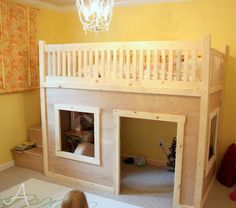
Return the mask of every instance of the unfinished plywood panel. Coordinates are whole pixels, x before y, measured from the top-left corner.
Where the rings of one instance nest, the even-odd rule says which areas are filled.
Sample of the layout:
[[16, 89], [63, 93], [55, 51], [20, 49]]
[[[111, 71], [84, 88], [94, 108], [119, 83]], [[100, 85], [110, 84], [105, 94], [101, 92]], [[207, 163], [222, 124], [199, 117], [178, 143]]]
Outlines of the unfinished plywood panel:
[[218, 91], [220, 92], [217, 92], [213, 94], [212, 93], [209, 97], [209, 115], [210, 113], [211, 112], [218, 107], [220, 107], [222, 102], [222, 91]]
[[[186, 116], [185, 133], [183, 159], [182, 181], [181, 188], [181, 204], [193, 205], [193, 201], [196, 171], [197, 153], [195, 150], [198, 145], [199, 111], [200, 99], [191, 97], [171, 96], [143, 94], [127, 93], [96, 91], [80, 90], [52, 89], [47, 89], [48, 133], [48, 146], [49, 162], [48, 167], [50, 172], [76, 178], [105, 186], [112, 187], [114, 182], [113, 176], [114, 158], [114, 148], [113, 127], [114, 123], [113, 110], [118, 109], [147, 112], [181, 115]], [[101, 111], [101, 165], [99, 166], [74, 161], [58, 157], [55, 156], [55, 126], [53, 104], [57, 103], [70, 104], [85, 106], [99, 107]]]

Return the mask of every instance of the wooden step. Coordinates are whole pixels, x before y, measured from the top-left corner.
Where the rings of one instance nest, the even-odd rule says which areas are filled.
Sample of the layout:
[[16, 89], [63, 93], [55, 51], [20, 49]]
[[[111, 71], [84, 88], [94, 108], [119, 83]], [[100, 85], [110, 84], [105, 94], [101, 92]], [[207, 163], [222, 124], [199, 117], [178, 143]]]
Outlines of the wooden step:
[[12, 150], [13, 156], [15, 161], [15, 165], [21, 167], [34, 170], [43, 173], [43, 149], [40, 147], [36, 147], [32, 149], [31, 149], [21, 152], [17, 152], [16, 150]]
[[35, 125], [37, 126], [33, 126], [29, 128], [29, 141], [35, 142], [37, 146], [42, 146], [42, 134], [41, 125]]

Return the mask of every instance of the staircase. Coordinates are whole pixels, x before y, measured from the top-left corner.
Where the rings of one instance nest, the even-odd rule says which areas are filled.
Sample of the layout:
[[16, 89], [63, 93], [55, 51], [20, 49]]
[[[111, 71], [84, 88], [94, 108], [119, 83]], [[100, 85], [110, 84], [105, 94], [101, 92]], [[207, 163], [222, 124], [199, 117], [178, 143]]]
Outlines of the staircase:
[[32, 149], [27, 150], [22, 152], [18, 152], [14, 150], [12, 150], [13, 156], [15, 163], [15, 165], [21, 167], [34, 170], [39, 172], [43, 172], [43, 157], [42, 138], [42, 132], [40, 124], [29, 128], [29, 132], [28, 133], [29, 138], [28, 140], [36, 143], [36, 147]]

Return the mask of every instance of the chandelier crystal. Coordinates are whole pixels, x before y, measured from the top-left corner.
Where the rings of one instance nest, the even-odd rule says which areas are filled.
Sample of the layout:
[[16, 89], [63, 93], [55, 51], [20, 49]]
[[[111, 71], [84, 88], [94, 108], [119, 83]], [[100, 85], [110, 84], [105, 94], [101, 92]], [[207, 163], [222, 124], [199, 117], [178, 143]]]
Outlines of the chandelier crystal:
[[109, 30], [109, 26], [112, 18], [112, 14], [114, 5], [114, 1], [112, 0], [76, 0], [76, 4], [80, 19], [81, 22], [83, 26], [83, 30], [87, 31], [91, 31], [96, 33], [100, 32], [107, 31]]

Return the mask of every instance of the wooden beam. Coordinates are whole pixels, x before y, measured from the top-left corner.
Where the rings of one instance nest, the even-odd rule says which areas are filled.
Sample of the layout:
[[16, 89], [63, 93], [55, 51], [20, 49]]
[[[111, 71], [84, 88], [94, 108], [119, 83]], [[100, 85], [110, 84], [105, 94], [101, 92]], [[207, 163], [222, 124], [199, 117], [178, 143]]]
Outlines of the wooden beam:
[[47, 134], [47, 111], [46, 107], [47, 103], [46, 96], [46, 88], [44, 88], [44, 84], [46, 77], [46, 71], [45, 52], [45, 42], [43, 41], [39, 41], [39, 62], [40, 80], [40, 93], [41, 111], [41, 116], [42, 134], [43, 151], [44, 169], [44, 174], [46, 174], [47, 176], [48, 170], [48, 153]]
[[194, 207], [197, 208], [201, 208], [202, 206], [203, 189], [204, 173], [204, 169], [206, 149], [207, 128], [208, 126], [208, 113], [209, 91], [209, 84], [210, 62], [210, 56], [211, 42], [211, 38], [209, 34], [203, 41], [204, 53], [204, 57], [202, 73], [203, 73], [202, 80], [202, 89], [201, 93], [200, 110], [200, 114], [199, 135], [198, 143], [197, 158], [197, 166], [196, 179], [195, 188], [194, 203]]

